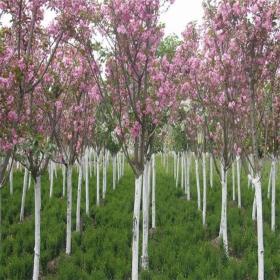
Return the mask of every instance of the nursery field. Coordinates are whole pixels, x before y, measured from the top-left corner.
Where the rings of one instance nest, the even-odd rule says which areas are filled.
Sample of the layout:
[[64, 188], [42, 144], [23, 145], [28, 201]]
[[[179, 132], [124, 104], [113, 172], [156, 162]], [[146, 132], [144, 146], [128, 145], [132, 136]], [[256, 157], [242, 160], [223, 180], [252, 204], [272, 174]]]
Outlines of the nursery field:
[[[257, 239], [256, 226], [252, 219], [253, 190], [247, 186], [247, 177], [243, 171], [241, 179], [242, 208], [238, 209], [236, 202], [232, 202], [231, 181], [230, 171], [228, 178], [228, 214], [229, 258], [226, 257], [223, 249], [216, 239], [219, 233], [221, 206], [221, 188], [219, 179], [215, 173], [213, 188], [208, 187], [206, 227], [202, 227], [202, 215], [197, 209], [194, 164], [191, 165], [191, 201], [187, 201], [180, 187], [176, 188], [173, 176], [171, 158], [169, 164], [169, 171], [164, 168], [158, 156], [157, 161], [156, 217], [157, 229], [149, 231], [149, 270], [141, 273], [140, 279], [164, 280], [195, 279], [257, 279]], [[62, 197], [62, 176], [60, 169], [54, 183], [54, 195], [49, 199], [49, 180], [47, 174], [42, 177], [41, 261], [39, 278], [47, 280], [55, 279], [60, 280], [88, 279], [105, 280], [113, 279], [120, 280], [131, 279], [131, 261], [132, 221], [134, 190], [134, 176], [129, 166], [126, 165], [125, 173], [114, 192], [111, 186], [111, 165], [108, 171], [108, 191], [99, 208], [95, 206], [95, 179], [92, 175], [90, 182], [90, 218], [85, 215], [85, 200], [84, 184], [82, 190], [82, 234], [74, 232], [72, 236], [72, 252], [70, 256], [65, 255], [66, 221], [66, 199]], [[34, 222], [33, 183], [27, 193], [24, 222], [19, 222], [23, 174], [18, 171], [14, 173], [14, 194], [10, 195], [7, 185], [2, 189], [2, 216], [0, 254], [0, 280], [32, 279], [34, 238]], [[270, 202], [267, 198], [267, 190], [269, 165], [263, 170], [263, 189], [264, 241], [265, 251], [265, 279], [280, 279], [280, 255], [279, 214], [276, 210], [276, 230], [274, 234], [270, 228]], [[77, 171], [73, 171], [73, 222], [75, 222]], [[276, 209], [280, 209], [279, 201], [277, 200]]]

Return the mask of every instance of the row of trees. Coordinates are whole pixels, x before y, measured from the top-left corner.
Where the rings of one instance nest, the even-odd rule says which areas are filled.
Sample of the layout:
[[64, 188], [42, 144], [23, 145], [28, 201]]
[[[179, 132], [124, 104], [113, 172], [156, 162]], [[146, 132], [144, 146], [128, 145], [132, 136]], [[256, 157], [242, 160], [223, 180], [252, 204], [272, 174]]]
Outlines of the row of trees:
[[[101, 151], [105, 148], [115, 154], [121, 147], [135, 175], [135, 193], [132, 240], [132, 279], [138, 279], [140, 210], [142, 197], [143, 225], [142, 268], [148, 269], [148, 246], [149, 176], [151, 159], [158, 149], [157, 136], [163, 135], [169, 127], [180, 127], [185, 148], [201, 155], [205, 166], [205, 152], [211, 153], [214, 164], [220, 176], [222, 187], [222, 202], [220, 235], [228, 255], [227, 224], [227, 173], [236, 157], [247, 157], [250, 163], [250, 179], [254, 187], [258, 230], [258, 244], [259, 280], [264, 278], [264, 258], [261, 183], [261, 159], [268, 154], [275, 160], [278, 154], [279, 79], [280, 46], [280, 28], [279, 24], [280, 8], [278, 1], [263, 0], [205, 1], [203, 23], [198, 27], [194, 22], [188, 25], [181, 40], [169, 38], [163, 42], [163, 27], [160, 23], [160, 14], [174, 1], [146, 0], [70, 1], [22, 0], [0, 2], [1, 14], [11, 15], [11, 27], [1, 28], [0, 54], [0, 150], [2, 158], [0, 169], [1, 188], [9, 171], [8, 164], [11, 159], [21, 162], [31, 174], [35, 182], [35, 239], [33, 279], [39, 278], [40, 239], [41, 176], [45, 171], [50, 160], [64, 165], [67, 182], [67, 236], [66, 253], [70, 254], [71, 248], [72, 175], [73, 164], [88, 158], [89, 149], [94, 148], [98, 159]], [[48, 26], [43, 25], [46, 10], [52, 10], [56, 16]], [[203, 223], [206, 224], [206, 179], [203, 188]], [[273, 186], [272, 199], [275, 203], [275, 183]], [[86, 199], [86, 212], [89, 213], [90, 204]], [[221, 160], [221, 170], [217, 165], [217, 160]], [[86, 193], [90, 191], [86, 182]]]

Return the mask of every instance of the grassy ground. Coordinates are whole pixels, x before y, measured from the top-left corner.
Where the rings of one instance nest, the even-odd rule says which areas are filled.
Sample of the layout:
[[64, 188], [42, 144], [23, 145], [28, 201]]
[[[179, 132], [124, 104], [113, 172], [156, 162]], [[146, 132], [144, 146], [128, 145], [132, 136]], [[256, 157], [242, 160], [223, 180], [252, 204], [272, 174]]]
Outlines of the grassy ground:
[[[217, 237], [219, 229], [221, 193], [218, 177], [214, 176], [214, 187], [208, 190], [207, 221], [207, 227], [203, 229], [201, 213], [197, 211], [196, 200], [196, 188], [194, 174], [192, 167], [191, 186], [192, 201], [189, 202], [182, 198], [183, 194], [180, 188], [176, 189], [171, 173], [167, 173], [158, 160], [157, 175], [157, 229], [149, 238], [150, 272], [140, 274], [142, 279], [166, 280], [171, 279], [257, 279], [257, 254], [256, 227], [251, 218], [251, 213], [253, 198], [253, 191], [247, 188], [247, 180], [245, 175], [242, 176], [242, 209], [238, 209], [235, 202], [231, 202], [231, 179], [228, 180], [229, 196], [228, 222], [229, 230], [230, 258], [226, 258], [222, 249], [213, 240]], [[91, 212], [89, 218], [84, 215], [84, 188], [83, 192], [82, 213], [83, 231], [81, 235], [74, 232], [72, 242], [72, 253], [70, 257], [64, 254], [65, 241], [66, 205], [65, 199], [61, 198], [62, 192], [62, 180], [60, 172], [54, 184], [54, 197], [49, 200], [49, 185], [47, 175], [42, 178], [43, 198], [42, 202], [41, 273], [44, 280], [67, 280], [86, 279], [107, 280], [111, 279], [122, 280], [130, 278], [131, 260], [131, 237], [134, 185], [133, 174], [127, 166], [125, 174], [114, 193], [111, 189], [111, 169], [108, 178], [109, 191], [103, 204], [100, 208], [95, 207], [95, 180], [92, 176], [90, 183], [91, 201]], [[19, 216], [22, 186], [23, 174], [16, 173], [14, 179], [14, 195], [10, 196], [7, 188], [3, 189], [2, 219], [2, 234], [0, 258], [0, 279], [32, 279], [32, 272], [34, 238], [33, 199], [33, 188], [28, 191], [25, 211], [26, 217], [23, 223], [19, 223]], [[279, 225], [274, 235], [270, 230], [270, 204], [266, 197], [268, 169], [264, 171], [263, 181], [265, 236], [265, 279], [280, 279], [280, 248]], [[280, 225], [279, 212], [280, 206], [277, 199], [276, 224]], [[76, 194], [74, 190], [73, 216], [74, 228], [75, 221]], [[77, 174], [74, 173], [73, 182], [75, 187], [77, 182]]]

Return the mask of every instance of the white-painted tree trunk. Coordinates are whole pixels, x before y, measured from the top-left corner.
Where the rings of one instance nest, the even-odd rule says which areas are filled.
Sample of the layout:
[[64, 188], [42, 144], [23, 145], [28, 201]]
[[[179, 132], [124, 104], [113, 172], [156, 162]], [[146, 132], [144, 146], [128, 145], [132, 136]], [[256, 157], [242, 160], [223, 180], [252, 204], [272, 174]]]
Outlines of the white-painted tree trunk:
[[13, 169], [14, 171], [13, 163], [11, 163], [11, 166], [9, 176], [9, 181], [10, 191], [10, 195], [14, 194], [13, 193]]
[[152, 228], [156, 228], [156, 177], [155, 154], [153, 154], [152, 159]]
[[85, 178], [85, 186], [86, 202], [86, 215], [89, 216], [89, 207], [90, 209], [89, 203], [90, 205], [89, 196], [89, 169], [88, 171], [89, 163], [89, 152], [87, 149], [84, 156], [84, 162]]
[[186, 188], [187, 196], [187, 200], [190, 200], [191, 199], [190, 190], [190, 171], [191, 161], [191, 157], [189, 153], [187, 151], [186, 153]]
[[262, 205], [262, 201], [261, 184], [260, 177], [258, 174], [256, 177], [252, 179], [252, 184], [254, 185], [255, 193], [256, 204], [257, 212], [257, 229], [258, 249], [258, 280], [263, 280], [264, 278], [264, 254], [263, 233], [263, 222]]
[[236, 195], [235, 180], [235, 163], [233, 160], [232, 167], [232, 198], [234, 202], [236, 199]]
[[116, 155], [113, 155], [112, 161], [113, 169], [113, 190], [117, 189], [116, 188]]
[[179, 179], [180, 164], [180, 157], [181, 156], [177, 155], [177, 162], [176, 177], [176, 189], [178, 187]]
[[29, 170], [28, 183], [28, 191], [30, 189], [32, 180], [31, 172]]
[[221, 215], [220, 228], [219, 237], [222, 238], [224, 248], [226, 256], [228, 256], [228, 243], [227, 224], [227, 172], [222, 163], [221, 170], [221, 174], [222, 192], [222, 196]]
[[63, 183], [63, 189], [62, 193], [63, 197], [65, 196], [66, 188], [66, 168], [64, 164], [62, 168]]
[[173, 165], [173, 174], [175, 181], [176, 179], [176, 167], [177, 159], [175, 151], [173, 154], [173, 160], [174, 158]]
[[72, 166], [70, 165], [68, 165], [66, 170], [67, 186], [67, 217], [66, 236], [66, 254], [69, 255], [71, 254], [71, 243], [72, 225]]
[[117, 162], [117, 182], [119, 182], [120, 178], [120, 165], [119, 154], [118, 152], [116, 160]]
[[80, 218], [81, 200], [81, 195], [82, 183], [83, 173], [82, 162], [80, 162], [79, 167], [78, 185], [77, 194], [77, 199], [76, 216], [76, 231], [79, 232], [81, 231], [81, 222]]
[[199, 165], [198, 158], [195, 158], [195, 165], [196, 179], [197, 195], [197, 202], [198, 210], [201, 210], [201, 201], [200, 186], [200, 182], [199, 169]]
[[184, 189], [184, 181], [185, 171], [184, 173], [185, 169], [185, 165], [184, 162], [185, 164], [184, 158], [183, 151], [181, 154], [181, 188]]
[[133, 220], [132, 241], [132, 280], [138, 280], [138, 272], [139, 252], [139, 234], [140, 214], [141, 199], [142, 183], [142, 176], [137, 177], [139, 178], [135, 178], [135, 190], [134, 205]]
[[202, 216], [203, 226], [206, 226], [206, 216], [207, 194], [207, 190], [206, 173], [206, 156], [204, 152], [202, 155], [202, 159], [203, 175], [203, 212]]
[[270, 196], [271, 188], [271, 184], [272, 170], [273, 168], [271, 163], [271, 166], [269, 176], [268, 186], [267, 197], [269, 200]]
[[51, 198], [53, 195], [53, 188], [54, 170], [53, 163], [54, 162], [50, 161], [50, 188], [49, 197]]
[[22, 222], [24, 218], [24, 215], [26, 195], [28, 184], [28, 177], [29, 173], [27, 168], [25, 168], [24, 171], [23, 189], [22, 192], [21, 209], [20, 214], [20, 221]]
[[96, 159], [96, 178], [97, 182], [96, 187], [96, 202], [97, 206], [100, 206], [100, 169], [99, 154], [97, 154]]
[[214, 156], [210, 155], [210, 187], [213, 188], [213, 157]]
[[271, 229], [274, 233], [275, 229], [275, 209], [276, 191], [276, 187], [275, 189], [276, 181], [276, 161], [274, 157], [273, 158], [272, 162], [271, 183]]
[[33, 280], [38, 280], [39, 278], [40, 264], [40, 241], [41, 237], [40, 233], [41, 209], [41, 177], [37, 176], [35, 180], [34, 198], [35, 200], [35, 238], [34, 255], [33, 274]]
[[143, 179], [142, 203], [143, 213], [143, 232], [142, 245], [142, 249], [141, 266], [143, 270], [147, 270], [149, 265], [148, 250], [148, 241], [149, 221], [149, 202], [148, 204], [149, 199], [148, 180], [149, 180], [148, 175], [149, 162], [145, 164]]
[[237, 183], [238, 199], [238, 208], [241, 208], [241, 183], [240, 168], [240, 158], [239, 155], [236, 159], [236, 163], [237, 175]]
[[106, 152], [103, 157], [103, 178], [102, 193], [102, 199], [104, 200], [106, 195], [107, 185], [107, 167], [106, 156]]

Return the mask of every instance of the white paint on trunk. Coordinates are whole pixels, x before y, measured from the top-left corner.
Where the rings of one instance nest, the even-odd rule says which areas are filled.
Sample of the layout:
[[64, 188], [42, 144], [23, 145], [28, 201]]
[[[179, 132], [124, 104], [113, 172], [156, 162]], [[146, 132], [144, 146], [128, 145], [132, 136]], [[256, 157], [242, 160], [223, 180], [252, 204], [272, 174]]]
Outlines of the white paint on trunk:
[[187, 196], [187, 200], [190, 200], [191, 199], [190, 190], [190, 173], [191, 157], [190, 155], [187, 151], [186, 154], [186, 188]]
[[139, 178], [135, 178], [135, 190], [134, 205], [133, 220], [132, 241], [132, 280], [138, 280], [138, 272], [139, 252], [139, 234], [140, 214], [141, 199], [142, 183], [142, 176], [137, 177]]
[[23, 188], [22, 193], [21, 207], [20, 216], [20, 221], [22, 222], [24, 218], [24, 212], [26, 196], [28, 184], [28, 178], [29, 172], [27, 168], [26, 169], [25, 167], [24, 172]]
[[50, 161], [50, 172], [49, 170], [50, 174], [50, 188], [49, 197], [51, 198], [53, 195], [53, 190], [54, 174], [54, 170], [53, 163], [54, 162]]
[[179, 181], [179, 177], [180, 163], [180, 157], [181, 156], [177, 155], [177, 162], [176, 177], [176, 189], [178, 186]]
[[90, 204], [89, 197], [89, 174], [88, 170], [89, 164], [89, 152], [87, 149], [84, 156], [84, 162], [85, 178], [85, 185], [86, 201], [86, 215], [89, 216], [89, 210], [90, 206], [88, 205]]
[[199, 165], [198, 158], [195, 158], [195, 165], [196, 179], [197, 195], [197, 202], [198, 210], [201, 210], [201, 201], [200, 186], [200, 182], [199, 169]]
[[69, 255], [70, 255], [71, 251], [71, 243], [72, 225], [72, 166], [70, 165], [68, 165], [66, 170], [67, 184], [67, 217], [66, 236], [66, 254]]
[[236, 159], [237, 176], [237, 180], [238, 196], [238, 208], [241, 208], [241, 183], [240, 168], [241, 168], [240, 165], [240, 159], [239, 155]]
[[185, 167], [184, 160], [183, 151], [181, 154], [181, 187], [183, 190], [184, 186], [184, 174], [185, 176], [184, 171]]
[[99, 154], [97, 154], [96, 159], [96, 178], [97, 182], [96, 187], [96, 203], [98, 207], [100, 204], [100, 170], [99, 166], [100, 168], [99, 158]]
[[204, 152], [202, 155], [202, 156], [203, 178], [203, 213], [202, 218], [203, 222], [203, 226], [206, 226], [206, 216], [207, 194], [207, 190], [206, 173], [206, 156]]
[[148, 252], [148, 241], [149, 221], [149, 199], [148, 180], [149, 180], [148, 175], [149, 163], [146, 163], [145, 165], [143, 179], [142, 203], [143, 215], [143, 232], [142, 245], [142, 249], [141, 266], [143, 270], [147, 270], [149, 265]]
[[11, 166], [9, 176], [9, 181], [10, 191], [10, 195], [14, 194], [13, 193], [13, 172], [14, 168], [12, 163]]
[[156, 177], [155, 154], [153, 154], [152, 159], [152, 228], [156, 228]]
[[268, 200], [270, 198], [271, 186], [272, 171], [273, 167], [271, 163], [271, 166], [269, 176], [268, 187], [267, 196]]
[[275, 209], [276, 191], [275, 185], [276, 183], [276, 161], [274, 157], [273, 158], [272, 162], [271, 183], [271, 229], [274, 233], [275, 229]]
[[117, 189], [116, 188], [116, 155], [113, 155], [112, 161], [113, 167], [113, 190]]
[[81, 231], [80, 211], [81, 205], [81, 195], [82, 183], [83, 173], [82, 162], [80, 162], [79, 167], [78, 185], [77, 194], [77, 198], [76, 215], [76, 231], [79, 232]]
[[107, 168], [106, 153], [105, 153], [103, 157], [103, 179], [102, 192], [102, 196], [103, 200], [105, 199], [107, 188]]
[[252, 184], [254, 185], [256, 202], [257, 214], [257, 229], [258, 249], [258, 280], [263, 280], [264, 278], [264, 254], [263, 233], [263, 224], [262, 203], [262, 199], [261, 184], [260, 177], [258, 174], [256, 177], [252, 179]]
[[233, 160], [232, 167], [232, 198], [234, 202], [236, 199], [235, 184], [235, 163]]
[[222, 238], [224, 248], [226, 256], [228, 256], [228, 243], [227, 224], [227, 172], [223, 164], [221, 164], [221, 174], [222, 192], [222, 196], [221, 213], [220, 230], [219, 237]]
[[35, 192], [34, 196], [35, 202], [35, 238], [34, 255], [33, 274], [33, 280], [37, 280], [39, 279], [40, 261], [40, 241], [41, 237], [40, 232], [40, 222], [41, 218], [40, 214], [41, 208], [41, 177], [37, 176], [35, 180], [35, 188], [34, 192]]
[[213, 157], [214, 156], [210, 155], [210, 187], [213, 188]]
[[66, 168], [64, 164], [62, 168], [63, 183], [63, 193], [62, 191], [63, 198], [65, 196], [66, 188]]

